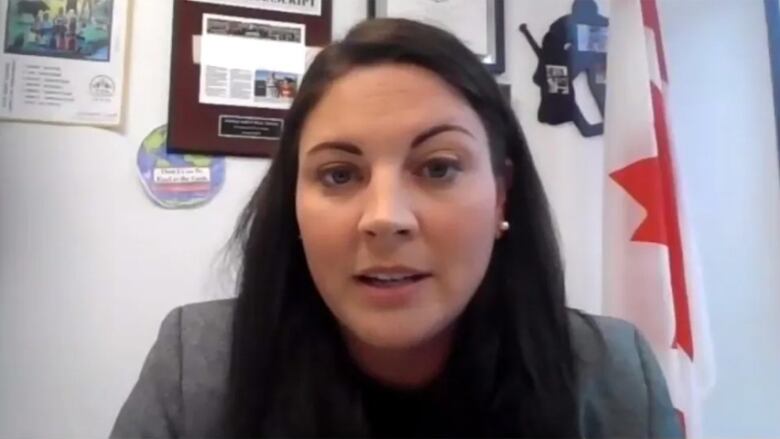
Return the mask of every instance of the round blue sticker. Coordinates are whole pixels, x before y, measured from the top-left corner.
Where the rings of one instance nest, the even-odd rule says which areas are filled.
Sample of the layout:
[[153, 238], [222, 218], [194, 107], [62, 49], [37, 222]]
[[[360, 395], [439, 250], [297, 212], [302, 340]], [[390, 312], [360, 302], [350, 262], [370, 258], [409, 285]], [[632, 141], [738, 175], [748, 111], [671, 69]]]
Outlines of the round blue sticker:
[[199, 206], [211, 200], [219, 191], [223, 185], [225, 174], [225, 162], [224, 157], [169, 153], [167, 151], [167, 126], [163, 125], [152, 131], [144, 140], [139, 149], [137, 160], [140, 178], [149, 197], [157, 204], [166, 208], [182, 208]]

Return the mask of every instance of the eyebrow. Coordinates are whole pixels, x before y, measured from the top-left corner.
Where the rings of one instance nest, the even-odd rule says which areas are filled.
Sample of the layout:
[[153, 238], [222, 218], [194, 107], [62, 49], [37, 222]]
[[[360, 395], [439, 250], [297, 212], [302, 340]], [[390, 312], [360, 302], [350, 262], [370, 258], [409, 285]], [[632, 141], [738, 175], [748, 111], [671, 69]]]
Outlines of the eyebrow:
[[463, 133], [470, 137], [474, 138], [473, 134], [465, 128], [461, 126], [453, 124], [441, 124], [432, 127], [424, 131], [416, 136], [412, 142], [411, 147], [415, 148], [429, 139], [439, 134], [450, 131], [455, 131]]
[[[439, 134], [450, 131], [457, 131], [474, 138], [473, 134], [465, 128], [461, 126], [453, 124], [440, 124], [429, 128], [416, 136], [411, 143], [411, 148], [414, 149], [429, 139]], [[327, 141], [318, 144], [311, 148], [306, 155], [310, 155], [320, 151], [331, 149], [342, 151], [351, 154], [361, 156], [362, 152], [360, 148], [354, 144], [344, 141]]]

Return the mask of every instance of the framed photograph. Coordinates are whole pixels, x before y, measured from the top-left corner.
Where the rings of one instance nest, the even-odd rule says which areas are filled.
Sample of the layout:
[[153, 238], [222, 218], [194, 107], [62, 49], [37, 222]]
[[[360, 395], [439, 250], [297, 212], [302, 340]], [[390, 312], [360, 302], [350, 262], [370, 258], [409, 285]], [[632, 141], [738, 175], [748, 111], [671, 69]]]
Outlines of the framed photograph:
[[431, 24], [447, 30], [456, 36], [479, 57], [490, 72], [494, 74], [502, 74], [505, 68], [504, 25], [504, 4], [502, 0], [368, 0], [368, 17], [385, 17], [406, 18]]

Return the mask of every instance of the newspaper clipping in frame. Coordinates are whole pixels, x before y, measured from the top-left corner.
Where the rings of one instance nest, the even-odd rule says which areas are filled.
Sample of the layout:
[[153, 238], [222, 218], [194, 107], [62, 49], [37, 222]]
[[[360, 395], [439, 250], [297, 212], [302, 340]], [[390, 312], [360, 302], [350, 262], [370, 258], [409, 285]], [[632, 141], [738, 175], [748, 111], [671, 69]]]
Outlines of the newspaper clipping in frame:
[[322, 12], [322, 4], [321, 0], [190, 0], [197, 2], [223, 5], [265, 10], [297, 14], [320, 16]]
[[306, 63], [305, 28], [303, 24], [209, 14], [204, 14], [200, 54], [200, 82], [199, 103], [244, 107], [288, 109], [297, 92], [300, 81], [304, 72]]
[[7, 0], [0, 2], [0, 20], [2, 44], [0, 56], [0, 118], [8, 119], [107, 126], [118, 125], [121, 119], [125, 46], [128, 0]]

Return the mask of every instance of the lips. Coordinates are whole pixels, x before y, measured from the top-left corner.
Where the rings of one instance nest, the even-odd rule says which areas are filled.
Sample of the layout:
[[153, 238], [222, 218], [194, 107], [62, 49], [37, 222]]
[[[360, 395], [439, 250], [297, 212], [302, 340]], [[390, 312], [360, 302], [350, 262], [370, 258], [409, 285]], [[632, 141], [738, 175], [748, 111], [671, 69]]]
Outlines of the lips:
[[426, 281], [432, 277], [432, 273], [401, 266], [393, 267], [374, 267], [360, 272], [353, 277], [359, 288], [361, 300], [365, 300], [369, 306], [382, 309], [396, 309], [413, 305], [419, 298], [421, 293], [426, 291]]
[[376, 287], [381, 287], [390, 288], [416, 282], [431, 276], [426, 274], [413, 274], [411, 275], [360, 275], [356, 277], [358, 281]]
[[404, 267], [393, 267], [391, 268], [374, 268], [363, 271], [354, 278], [359, 282], [377, 288], [394, 288], [411, 284], [418, 282], [431, 276], [431, 273], [414, 270]]

